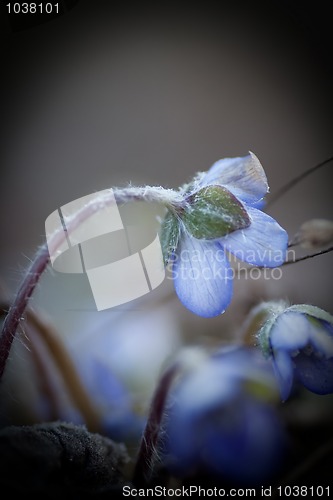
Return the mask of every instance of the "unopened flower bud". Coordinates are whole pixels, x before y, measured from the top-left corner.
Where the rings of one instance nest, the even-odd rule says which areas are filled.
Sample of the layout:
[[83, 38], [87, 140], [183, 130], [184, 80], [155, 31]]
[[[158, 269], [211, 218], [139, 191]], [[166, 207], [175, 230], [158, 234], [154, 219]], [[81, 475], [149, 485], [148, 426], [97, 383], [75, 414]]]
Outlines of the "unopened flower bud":
[[252, 320], [264, 312], [268, 313], [263, 322], [261, 316], [256, 337], [264, 357], [271, 360], [280, 388], [282, 399], [286, 400], [289, 396], [295, 379], [310, 391], [319, 394], [333, 394], [333, 316], [327, 312], [315, 306], [306, 304], [289, 305], [283, 302], [272, 301], [261, 304], [260, 309], [256, 308], [252, 315]]
[[333, 221], [324, 219], [312, 219], [302, 224], [299, 230], [296, 235], [295, 239], [295, 243], [306, 249], [316, 250], [333, 244]]

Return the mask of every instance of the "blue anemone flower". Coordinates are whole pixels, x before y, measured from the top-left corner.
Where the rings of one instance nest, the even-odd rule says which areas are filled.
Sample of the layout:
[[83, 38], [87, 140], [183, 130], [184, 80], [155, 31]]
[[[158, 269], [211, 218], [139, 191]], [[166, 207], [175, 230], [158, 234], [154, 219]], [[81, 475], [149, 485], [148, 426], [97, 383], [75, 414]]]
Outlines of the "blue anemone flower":
[[264, 198], [268, 191], [266, 175], [257, 157], [251, 153], [245, 157], [227, 158], [218, 161], [205, 173], [198, 174], [193, 183], [183, 187], [185, 203], [181, 209], [169, 210], [162, 225], [161, 239], [166, 263], [170, 261], [175, 290], [182, 303], [192, 312], [203, 317], [212, 317], [223, 313], [231, 301], [233, 288], [233, 271], [228, 256], [229, 252], [242, 261], [253, 265], [273, 268], [279, 266], [285, 261], [288, 238], [286, 231], [271, 217], [259, 209], [263, 206]]
[[242, 484], [257, 485], [270, 478], [276, 473], [281, 463], [286, 444], [284, 432], [271, 400], [277, 391], [273, 374], [268, 363], [260, 363], [254, 352], [236, 348], [211, 357], [204, 361], [194, 370], [183, 377], [171, 393], [164, 423], [164, 439], [162, 453], [164, 465], [177, 477], [189, 478], [199, 474], [208, 475], [215, 479], [226, 479]]
[[317, 307], [303, 304], [289, 306], [283, 302], [266, 302], [257, 309], [256, 314], [266, 312], [265, 318], [257, 335], [260, 345], [265, 356], [271, 359], [279, 385], [282, 399], [286, 400], [289, 396], [295, 379], [311, 392], [322, 395], [333, 393], [333, 316]]
[[79, 334], [67, 339], [69, 351], [75, 363], [79, 375], [92, 403], [100, 416], [101, 431], [116, 441], [123, 441], [132, 445], [142, 434], [146, 420], [146, 413], [155, 385], [155, 381], [165, 360], [178, 350], [181, 342], [179, 326], [168, 306], [162, 305], [148, 312], [143, 310], [133, 311], [129, 314], [120, 311], [111, 315], [97, 318], [94, 314], [86, 316], [86, 324]]

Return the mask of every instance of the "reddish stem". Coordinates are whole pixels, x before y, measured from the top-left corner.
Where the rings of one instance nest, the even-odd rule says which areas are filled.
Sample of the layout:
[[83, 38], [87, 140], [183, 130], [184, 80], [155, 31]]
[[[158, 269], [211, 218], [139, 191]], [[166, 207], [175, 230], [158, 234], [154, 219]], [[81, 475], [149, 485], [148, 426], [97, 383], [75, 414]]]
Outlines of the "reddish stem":
[[[52, 236], [49, 240], [48, 244], [44, 244], [37, 253], [32, 263], [30, 268], [25, 276], [8, 314], [5, 319], [0, 338], [0, 381], [3, 374], [15, 334], [31, 297], [38, 282], [50, 260], [50, 254], [55, 258], [59, 249], [65, 238], [64, 230], [60, 227]], [[176, 193], [172, 190], [168, 190], [161, 187], [148, 187], [140, 188], [131, 187], [118, 190], [109, 189], [96, 194], [96, 198], [90, 201], [82, 207], [66, 221], [67, 233], [69, 234], [91, 216], [95, 213], [108, 206], [119, 203], [138, 201], [157, 202], [165, 205], [169, 205], [173, 203], [177, 206], [181, 203], [182, 195]]]
[[148, 484], [149, 479], [152, 475], [155, 452], [158, 439], [161, 427], [161, 423], [169, 390], [178, 372], [179, 368], [178, 363], [175, 363], [164, 373], [159, 382], [153, 397], [147, 422], [142, 438], [133, 477], [133, 483], [137, 486], [144, 486]]
[[2, 377], [16, 331], [27, 306], [28, 302], [34, 291], [35, 287], [49, 262], [49, 252], [46, 244], [40, 248], [17, 293], [14, 304], [11, 307], [4, 321], [0, 342], [0, 379]]

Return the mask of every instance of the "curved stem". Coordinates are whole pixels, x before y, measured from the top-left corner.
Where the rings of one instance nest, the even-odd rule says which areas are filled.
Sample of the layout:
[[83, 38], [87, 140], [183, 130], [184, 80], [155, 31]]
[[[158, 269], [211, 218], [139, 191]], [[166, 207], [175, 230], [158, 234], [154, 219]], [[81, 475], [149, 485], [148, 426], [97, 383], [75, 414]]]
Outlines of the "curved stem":
[[0, 339], [0, 379], [2, 377], [11, 347], [16, 331], [24, 313], [30, 298], [31, 297], [40, 278], [49, 263], [49, 255], [47, 246], [45, 243], [38, 251], [34, 260], [24, 278], [18, 291], [13, 304], [10, 308], [4, 322]]
[[137, 486], [144, 486], [148, 484], [150, 478], [153, 474], [153, 466], [156, 447], [161, 427], [161, 423], [168, 394], [175, 377], [178, 373], [179, 367], [178, 363], [174, 363], [164, 374], [160, 380], [153, 397], [147, 423], [143, 434], [136, 464], [133, 477], [133, 483]]
[[268, 200], [266, 204], [266, 207], [270, 206], [274, 203], [301, 181], [308, 176], [327, 164], [333, 160], [333, 157], [330, 157], [322, 162], [313, 167], [312, 167], [296, 177], [288, 182], [275, 192]]
[[[37, 284], [48, 264], [50, 260], [50, 255], [56, 255], [57, 251], [65, 239], [65, 234], [61, 227], [49, 238], [48, 243], [41, 246], [24, 277], [11, 307], [6, 317], [4, 322], [0, 339], [0, 379], [2, 377], [11, 347], [16, 331]], [[120, 189], [111, 189], [96, 193], [96, 197], [85, 205], [66, 221], [68, 235], [92, 215], [100, 210], [117, 202], [122, 203], [136, 201], [143, 201], [161, 203], [167, 206], [171, 205], [178, 206], [182, 205], [182, 195], [170, 189], [165, 189], [161, 187], [131, 187]]]

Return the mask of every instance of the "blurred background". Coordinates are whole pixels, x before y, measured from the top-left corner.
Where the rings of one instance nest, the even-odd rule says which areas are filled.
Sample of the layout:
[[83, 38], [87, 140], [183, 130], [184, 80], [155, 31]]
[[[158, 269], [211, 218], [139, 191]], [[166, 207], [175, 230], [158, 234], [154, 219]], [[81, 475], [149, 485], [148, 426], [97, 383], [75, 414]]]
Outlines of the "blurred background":
[[[11, 300], [38, 246], [45, 242], [44, 223], [48, 215], [62, 205], [78, 198], [109, 187], [145, 184], [176, 188], [220, 158], [246, 155], [250, 149], [258, 156], [266, 172], [272, 193], [298, 174], [332, 156], [332, 92], [333, 76], [329, 3], [321, 0], [314, 4], [297, 1], [206, 2], [182, 7], [171, 2], [123, 4], [106, 1], [78, 0], [59, 17], [34, 26], [13, 26], [2, 8], [1, 179], [0, 187], [1, 219], [0, 278], [4, 293]], [[92, 348], [81, 340], [100, 330], [106, 335], [120, 314], [124, 323], [145, 325], [139, 328], [157, 335], [162, 322], [170, 332], [170, 340], [158, 344], [160, 365], [154, 365], [148, 397], [162, 363], [184, 343], [212, 344], [233, 338], [251, 305], [262, 299], [277, 297], [288, 298], [293, 302], [312, 303], [333, 313], [332, 294], [332, 253], [284, 268], [281, 280], [236, 280], [233, 302], [223, 317], [208, 320], [196, 317], [178, 302], [169, 279], [147, 296], [124, 307], [97, 313], [85, 276], [65, 275], [47, 270], [32, 301], [33, 308], [42, 313], [57, 330], [73, 353]], [[328, 165], [293, 189], [268, 210], [292, 237], [302, 223], [310, 218], [332, 218], [332, 163]], [[25, 421], [22, 405], [33, 393], [19, 394], [19, 383], [28, 369], [25, 342], [21, 339], [13, 351], [7, 375], [14, 380], [3, 396], [14, 421]], [[137, 317], [160, 309], [162, 316], [147, 327], [146, 322], [138, 323]], [[150, 214], [141, 216], [151, 222], [156, 215], [153, 207]], [[151, 359], [158, 355], [152, 350]]]

